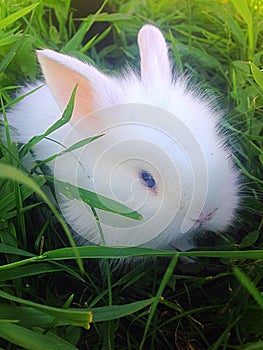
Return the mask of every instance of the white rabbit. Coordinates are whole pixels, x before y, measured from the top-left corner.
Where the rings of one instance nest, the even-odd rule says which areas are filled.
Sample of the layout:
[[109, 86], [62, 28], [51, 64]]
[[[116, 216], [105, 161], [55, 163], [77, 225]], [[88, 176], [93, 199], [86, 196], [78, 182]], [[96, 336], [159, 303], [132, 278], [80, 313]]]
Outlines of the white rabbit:
[[[65, 218], [76, 233], [92, 244], [103, 244], [117, 246], [144, 246], [171, 249], [186, 249], [191, 246], [191, 238], [196, 232], [203, 231], [221, 232], [227, 229], [234, 219], [239, 202], [239, 187], [238, 174], [231, 157], [231, 151], [227, 148], [225, 138], [218, 130], [218, 124], [221, 114], [215, 110], [211, 101], [197, 90], [191, 89], [184, 78], [173, 78], [166, 42], [159, 29], [151, 25], [146, 25], [141, 28], [138, 36], [141, 64], [141, 76], [129, 70], [120, 77], [114, 77], [103, 74], [94, 67], [75, 58], [46, 49], [36, 52], [46, 81], [46, 85], [16, 104], [8, 113], [9, 124], [17, 128], [16, 141], [24, 143], [34, 136], [42, 133], [60, 117], [68, 102], [74, 87], [78, 84], [73, 115], [71, 121], [34, 147], [34, 156], [37, 160], [45, 158], [59, 151], [58, 143], [63, 145], [62, 150], [80, 140], [92, 136], [104, 134], [101, 138], [76, 151], [67, 153], [48, 164], [55, 177], [114, 199], [141, 213], [144, 220], [138, 221], [97, 209], [103, 232], [101, 237], [94, 217], [88, 205], [77, 199], [69, 199], [57, 192], [58, 202]], [[34, 86], [29, 86], [22, 90], [21, 95], [31, 90]], [[43, 84], [37, 81], [36, 86]]]

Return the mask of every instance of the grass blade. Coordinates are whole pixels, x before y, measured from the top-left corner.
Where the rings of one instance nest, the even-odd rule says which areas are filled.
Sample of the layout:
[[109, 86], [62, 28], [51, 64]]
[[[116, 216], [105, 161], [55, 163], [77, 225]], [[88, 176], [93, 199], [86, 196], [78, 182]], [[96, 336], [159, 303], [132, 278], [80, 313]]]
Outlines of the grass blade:
[[[0, 306], [0, 320], [6, 320], [8, 314], [8, 320], [16, 322], [19, 320], [19, 325], [26, 327], [39, 327], [44, 328], [49, 327], [50, 323], [54, 321], [53, 317], [48, 315], [43, 312], [38, 310], [31, 307], [23, 306], [19, 306], [12, 304], [2, 303]], [[67, 323], [59, 322], [59, 325]]]
[[116, 319], [127, 316], [136, 312], [152, 304], [154, 300], [155, 299], [151, 298], [149, 299], [143, 300], [123, 305], [115, 305], [102, 307], [94, 308], [91, 309], [93, 313], [93, 321], [96, 322], [107, 321]]
[[160, 301], [165, 288], [170, 278], [173, 273], [175, 268], [178, 261], [179, 255], [175, 254], [170, 263], [166, 271], [162, 280], [159, 288], [153, 302], [151, 309], [145, 328], [142, 340], [139, 349], [142, 350], [144, 346], [145, 341], [153, 318], [158, 304]]
[[39, 3], [35, 3], [19, 10], [5, 18], [0, 21], [0, 30], [5, 28], [9, 25], [15, 22], [20, 18], [24, 16], [28, 13], [30, 12], [39, 5]]
[[36, 350], [34, 349], [43, 350], [49, 349], [52, 350], [77, 350], [77, 348], [63, 339], [57, 336], [53, 336], [52, 334], [47, 334], [43, 335], [31, 330], [17, 325], [12, 323], [4, 322], [0, 322], [0, 331], [1, 337], [7, 340], [28, 350]]
[[[0, 218], [6, 219], [5, 218], [6, 213], [13, 209], [16, 205], [16, 195], [14, 192], [10, 192], [9, 194], [0, 200], [0, 211], [1, 209]], [[20, 188], [21, 199], [24, 200], [29, 197], [33, 192], [34, 194], [34, 190], [23, 184]], [[46, 181], [46, 179], [41, 175], [34, 177], [34, 183], [39, 187], [41, 187]]]
[[95, 193], [95, 192], [90, 191], [80, 187], [75, 186], [67, 182], [52, 178], [48, 176], [48, 180], [54, 181], [54, 184], [57, 190], [70, 199], [77, 199], [81, 198], [81, 200], [90, 206], [99, 209], [116, 214], [117, 214], [133, 219], [138, 220], [142, 220], [141, 214], [116, 201]]
[[89, 330], [91, 322], [98, 322], [111, 320], [120, 318], [131, 314], [140, 310], [144, 308], [152, 303], [154, 299], [152, 298], [123, 305], [116, 305], [93, 308], [82, 309], [70, 308], [66, 309], [47, 306], [19, 298], [5, 292], [0, 291], [0, 297], [7, 300], [20, 303], [27, 306], [35, 308], [43, 312], [56, 318], [56, 319], [65, 321], [69, 324], [77, 326], [81, 326]]
[[77, 326], [81, 326], [89, 330], [90, 324], [92, 321], [92, 312], [87, 310], [81, 309], [69, 309], [57, 308], [39, 304], [37, 303], [22, 299], [2, 291], [0, 291], [0, 298], [2, 298], [11, 301], [20, 303], [37, 309], [42, 311], [51, 316], [59, 320], [63, 320], [69, 324]]
[[[184, 256], [185, 257], [213, 258], [232, 259], [263, 259], [263, 250], [255, 250], [233, 251], [198, 251], [180, 252], [165, 250], [142, 247], [121, 247], [99, 246], [82, 246], [77, 248], [79, 255], [83, 258], [125, 258], [141, 256], [145, 257], [150, 256], [172, 256], [178, 253], [180, 257]], [[71, 259], [75, 258], [71, 247], [66, 248], [58, 249], [50, 251], [44, 253], [44, 257], [48, 259], [54, 260], [65, 259]]]
[[239, 269], [238, 268], [234, 268], [234, 271], [235, 275], [237, 278], [248, 291], [254, 299], [255, 299], [262, 309], [263, 309], [263, 298], [260, 292], [256, 287], [255, 285], [246, 274]]
[[249, 60], [252, 60], [253, 56], [254, 48], [254, 42], [253, 23], [252, 14], [249, 8], [247, 0], [232, 0], [232, 2], [240, 15], [243, 18], [247, 25], [248, 31], [248, 40], [249, 44], [248, 57]]
[[3, 254], [10, 254], [23, 256], [31, 257], [35, 256], [31, 253], [15, 247], [3, 244], [0, 244], [0, 253]]
[[[103, 258], [124, 258], [142, 256], [170, 256], [176, 254], [175, 252], [163, 250], [147, 248], [139, 247], [119, 247], [97, 246], [82, 246], [76, 248], [81, 258], [94, 258], [98, 259]], [[67, 248], [63, 248], [50, 251], [44, 253], [43, 257], [49, 260], [56, 260], [73, 259], [73, 252], [71, 247]]]
[[[53, 204], [46, 195], [41, 189], [35, 182], [34, 180], [23, 173], [14, 167], [8, 165], [2, 164], [0, 170], [0, 178], [7, 179], [17, 182], [21, 183], [27, 186], [40, 196], [43, 200], [50, 208], [58, 220], [65, 232], [74, 250], [75, 244], [70, 231], [67, 225]], [[79, 266], [80, 270], [84, 273], [83, 265], [77, 251], [75, 251], [76, 255], [75, 256]]]
[[261, 89], [263, 90], [263, 73], [256, 65], [251, 62], [249, 63], [250, 65], [251, 71], [254, 79]]
[[89, 15], [82, 24], [76, 34], [67, 42], [63, 48], [64, 53], [65, 52], [71, 52], [74, 50], [78, 49], [82, 42], [86, 34], [97, 19], [99, 15], [105, 6], [108, 0], [105, 0], [100, 7], [96, 13], [92, 15]]
[[69, 101], [63, 113], [61, 118], [54, 123], [46, 132], [40, 135], [35, 136], [29, 140], [29, 142], [22, 147], [20, 151], [20, 155], [21, 159], [38, 143], [52, 133], [67, 123], [68, 123], [71, 118], [73, 112], [74, 106], [74, 102], [78, 85], [77, 84], [74, 88]]
[[53, 155], [41, 161], [37, 162], [36, 166], [31, 170], [33, 170], [40, 166], [49, 162], [65, 154], [66, 153], [68, 153], [80, 148], [90, 143], [103, 136], [105, 135], [102, 135], [104, 134], [92, 137], [91, 137], [81, 140], [77, 142], [71, 146], [67, 148], [61, 152]]

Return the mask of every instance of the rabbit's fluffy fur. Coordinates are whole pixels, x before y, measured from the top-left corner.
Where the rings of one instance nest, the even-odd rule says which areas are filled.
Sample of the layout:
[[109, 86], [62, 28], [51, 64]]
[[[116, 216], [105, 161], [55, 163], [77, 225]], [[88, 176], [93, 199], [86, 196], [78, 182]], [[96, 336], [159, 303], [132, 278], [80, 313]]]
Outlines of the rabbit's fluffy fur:
[[[220, 113], [214, 109], [211, 100], [190, 87], [183, 77], [173, 78], [166, 42], [158, 28], [146, 24], [139, 32], [138, 39], [141, 62], [141, 76], [129, 70], [121, 77], [114, 77], [103, 74], [94, 67], [75, 58], [49, 50], [38, 51], [37, 55], [47, 84], [18, 103], [7, 113], [9, 123], [17, 129], [13, 136], [18, 142], [25, 143], [35, 135], [41, 134], [60, 117], [68, 102], [74, 87], [78, 84], [74, 110], [71, 121], [32, 149], [35, 159], [44, 159], [60, 150], [57, 141], [63, 145], [62, 149], [82, 139], [100, 134], [106, 134], [83, 148], [64, 155], [49, 163], [51, 169], [56, 177], [84, 188], [90, 189], [121, 202], [142, 214], [143, 220], [138, 222], [119, 215], [98, 210], [104, 234], [104, 240], [100, 237], [95, 220], [88, 206], [80, 200], [67, 198], [58, 193], [58, 202], [64, 216], [74, 231], [93, 244], [103, 244], [119, 246], [135, 245], [172, 249], [189, 249], [192, 235], [198, 231], [209, 231], [220, 232], [227, 229], [235, 216], [239, 201], [239, 189], [238, 173], [232, 161], [231, 151], [226, 146], [225, 137], [218, 130], [218, 122], [221, 117]], [[28, 86], [21, 90], [22, 95], [43, 83], [38, 82], [33, 86]]]

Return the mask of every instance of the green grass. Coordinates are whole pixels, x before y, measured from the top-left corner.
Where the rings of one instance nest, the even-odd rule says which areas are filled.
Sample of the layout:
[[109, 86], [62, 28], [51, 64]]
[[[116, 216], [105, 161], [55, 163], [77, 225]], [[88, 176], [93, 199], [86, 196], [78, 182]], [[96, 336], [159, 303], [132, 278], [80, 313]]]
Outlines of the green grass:
[[[225, 236], [211, 237], [211, 248], [204, 250], [181, 253], [139, 248], [113, 249], [109, 247], [75, 247], [66, 224], [41, 188], [49, 179], [41, 175], [31, 176], [20, 161], [33, 144], [21, 149], [9, 138], [7, 121], [0, 127], [7, 135], [7, 145], [0, 143], [0, 324], [0, 348], [5, 349], [172, 349], [247, 349], [263, 349], [263, 343], [263, 231], [262, 206], [263, 120], [263, 50], [263, 2], [259, 0], [200, 1], [134, 0], [129, 1], [113, 0], [95, 8], [76, 11], [77, 1], [15, 1], [5, 0], [0, 3], [0, 93], [2, 114], [16, 101], [14, 91], [26, 81], [34, 81], [40, 74], [34, 53], [36, 48], [47, 47], [82, 58], [107, 71], [118, 70], [125, 60], [138, 68], [137, 33], [142, 24], [153, 23], [160, 27], [168, 41], [179, 71], [189, 70], [194, 81], [204, 83], [208, 89], [219, 95], [218, 105], [225, 109], [227, 116], [221, 125], [230, 136], [230, 143], [234, 150], [236, 162], [243, 176], [243, 202], [236, 224]], [[136, 256], [155, 256], [160, 258], [124, 268], [123, 273], [111, 274], [109, 259]], [[179, 256], [193, 257], [194, 263], [179, 263]]]

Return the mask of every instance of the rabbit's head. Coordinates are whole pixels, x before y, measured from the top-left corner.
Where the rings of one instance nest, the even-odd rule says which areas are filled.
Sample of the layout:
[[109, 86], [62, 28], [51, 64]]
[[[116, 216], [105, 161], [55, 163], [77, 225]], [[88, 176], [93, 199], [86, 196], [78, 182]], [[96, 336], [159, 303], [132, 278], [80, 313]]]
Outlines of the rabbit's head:
[[[233, 164], [230, 151], [226, 145], [225, 139], [218, 131], [218, 122], [221, 116], [213, 107], [210, 100], [190, 87], [184, 78], [173, 78], [166, 42], [160, 31], [155, 26], [145, 25], [140, 31], [138, 36], [141, 64], [141, 72], [140, 76], [128, 69], [122, 76], [117, 77], [103, 74], [94, 67], [71, 57], [48, 50], [38, 51], [38, 57], [48, 87], [62, 112], [66, 106], [74, 87], [78, 84], [73, 114], [70, 122], [71, 126], [60, 141], [64, 146], [68, 146], [81, 139], [100, 134], [105, 135], [81, 149], [58, 158], [54, 167], [54, 174], [59, 178], [116, 200], [141, 213], [144, 218], [141, 222], [98, 210], [106, 245], [142, 245], [166, 248], [180, 245], [188, 235], [199, 230], [205, 230], [217, 232], [225, 230], [232, 222], [239, 202], [238, 185], [238, 173]], [[77, 233], [93, 243], [98, 244], [102, 243], [95, 221], [87, 205], [80, 201], [58, 196], [62, 211], [69, 223]]]

